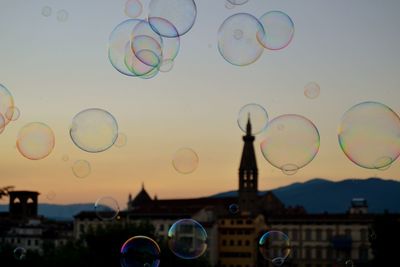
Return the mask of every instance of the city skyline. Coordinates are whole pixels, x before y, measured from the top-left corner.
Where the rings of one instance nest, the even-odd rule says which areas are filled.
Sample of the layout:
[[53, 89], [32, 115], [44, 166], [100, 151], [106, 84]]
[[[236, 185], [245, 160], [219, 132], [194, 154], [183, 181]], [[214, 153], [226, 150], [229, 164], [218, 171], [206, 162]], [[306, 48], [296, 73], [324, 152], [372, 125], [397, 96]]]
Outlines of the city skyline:
[[[259, 171], [259, 190], [266, 190], [318, 177], [336, 181], [348, 178], [366, 178], [376, 176], [399, 181], [400, 167], [397, 161], [385, 171], [363, 169], [349, 160], [341, 150], [337, 139], [338, 125], [343, 114], [354, 105], [366, 101], [378, 101], [400, 113], [398, 98], [400, 55], [397, 51], [400, 44], [400, 37], [395, 34], [400, 24], [396, 11], [400, 9], [400, 3], [393, 1], [378, 4], [374, 1], [345, 1], [325, 2], [310, 0], [302, 2], [253, 0], [242, 6], [227, 10], [223, 1], [197, 1], [197, 19], [191, 31], [181, 37], [181, 47], [173, 69], [148, 80], [124, 76], [113, 68], [107, 58], [108, 37], [115, 26], [127, 18], [123, 9], [125, 1], [44, 1], [32, 2], [7, 0], [0, 3], [0, 32], [3, 37], [0, 47], [0, 83], [8, 88], [21, 112], [21, 117], [8, 125], [0, 137], [1, 154], [0, 186], [14, 185], [16, 190], [32, 190], [41, 192], [40, 202], [62, 203], [94, 202], [101, 196], [113, 196], [121, 206], [125, 205], [129, 193], [137, 194], [143, 181], [149, 194], [163, 199], [200, 197], [238, 188], [237, 175], [243, 144], [242, 138], [244, 134], [237, 125], [237, 115], [241, 107], [249, 103], [258, 103], [266, 109], [270, 120], [281, 115], [294, 113], [307, 117], [317, 126], [321, 139], [321, 147], [314, 160], [294, 175], [288, 176], [268, 163], [263, 157], [259, 147], [262, 137], [257, 134], [255, 142], [256, 157]], [[294, 39], [286, 48], [279, 51], [265, 51], [258, 61], [246, 67], [233, 66], [224, 60], [218, 52], [217, 33], [219, 25], [230, 15], [240, 12], [247, 12], [258, 17], [269, 10], [282, 10], [293, 19], [295, 27]], [[127, 144], [121, 148], [113, 147], [101, 153], [87, 153], [75, 146], [69, 135], [69, 128], [73, 117], [86, 108], [101, 108], [110, 112], [117, 119], [119, 131], [127, 135]], [[51, 127], [55, 135], [55, 148], [49, 156], [41, 160], [30, 160], [23, 157], [15, 147], [17, 133], [25, 124], [35, 121], [43, 122]], [[199, 167], [192, 173], [186, 175], [176, 172], [171, 163], [173, 153], [183, 147], [191, 147], [199, 156]], [[72, 163], [81, 159], [90, 161], [92, 174], [83, 179], [76, 178], [71, 169]], [[315, 100], [304, 97], [304, 85], [313, 81], [320, 85], [321, 93]], [[65, 10], [69, 13], [67, 21], [57, 21], [58, 10]], [[46, 18], [41, 13], [44, 6], [52, 7], [52, 15]], [[56, 196], [53, 200], [45, 199], [48, 192], [55, 192]], [[9, 200], [2, 198], [0, 204], [5, 204]], [[68, 162], [61, 159], [68, 154]], [[144, 7], [150, 1], [142, 0]], [[145, 18], [146, 10], [140, 18]]]

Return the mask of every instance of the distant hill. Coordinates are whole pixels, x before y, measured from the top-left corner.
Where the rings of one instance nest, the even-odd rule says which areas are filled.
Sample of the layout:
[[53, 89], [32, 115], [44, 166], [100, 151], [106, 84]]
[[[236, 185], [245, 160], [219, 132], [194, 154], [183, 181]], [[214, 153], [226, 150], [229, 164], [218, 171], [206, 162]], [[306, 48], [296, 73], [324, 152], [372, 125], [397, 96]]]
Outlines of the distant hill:
[[[391, 212], [400, 212], [400, 182], [392, 180], [385, 180], [378, 178], [360, 179], [349, 179], [337, 182], [328, 181], [323, 179], [318, 178], [302, 183], [295, 183], [291, 185], [271, 190], [285, 205], [289, 206], [302, 205], [310, 213], [320, 213], [326, 211], [330, 213], [342, 213], [348, 210], [352, 198], [358, 197], [367, 199], [370, 212], [381, 213], [386, 209]], [[237, 191], [230, 191], [211, 196], [214, 197], [227, 197], [237, 195]], [[268, 191], [260, 192], [261, 195]]]
[[[351, 179], [335, 182], [317, 178], [319, 179], [313, 179], [303, 183], [295, 183], [291, 185], [271, 190], [287, 206], [291, 206], [300, 205], [304, 206], [309, 213], [321, 213], [325, 211], [332, 213], [343, 213], [348, 210], [352, 198], [359, 197], [367, 199], [370, 212], [381, 213], [386, 209], [391, 212], [400, 212], [400, 182], [389, 180], [385, 180], [378, 178], [372, 178], [360, 180], [355, 179]], [[94, 210], [94, 203], [87, 203], [85, 204], [53, 205], [54, 204], [39, 204], [39, 214], [52, 219], [61, 220], [72, 220], [74, 215], [78, 214], [81, 211], [90, 211]], [[237, 191], [226, 191], [210, 197], [217, 198], [230, 197], [237, 196]], [[0, 212], [8, 211], [8, 205], [0, 205]], [[266, 190], [259, 195], [267, 193]]]

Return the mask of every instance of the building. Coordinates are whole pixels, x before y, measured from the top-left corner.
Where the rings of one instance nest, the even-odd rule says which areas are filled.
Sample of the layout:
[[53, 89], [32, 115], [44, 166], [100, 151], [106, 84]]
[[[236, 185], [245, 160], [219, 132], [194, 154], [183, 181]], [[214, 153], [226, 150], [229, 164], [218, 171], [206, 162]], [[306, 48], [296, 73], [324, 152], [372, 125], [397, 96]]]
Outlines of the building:
[[[184, 218], [193, 218], [202, 224], [208, 233], [208, 248], [206, 255], [212, 266], [225, 267], [243, 267], [272, 266], [271, 262], [264, 259], [258, 248], [258, 241], [263, 234], [270, 230], [276, 230], [285, 233], [291, 240], [291, 252], [283, 266], [304, 267], [333, 267], [350, 260], [357, 266], [367, 263], [373, 258], [371, 246], [368, 234], [376, 215], [368, 214], [367, 202], [363, 199], [354, 199], [348, 213], [344, 214], [308, 214], [303, 207], [286, 207], [271, 191], [261, 196], [258, 190], [258, 171], [253, 142], [255, 138], [252, 134], [251, 123], [249, 117], [246, 129], [246, 133], [243, 137], [244, 144], [238, 172], [238, 196], [216, 198], [170, 199], [163, 200], [150, 197], [143, 184], [138, 194], [133, 198], [129, 194], [127, 210], [120, 213], [118, 220], [112, 221], [102, 221], [92, 212], [81, 212], [75, 216], [74, 225], [74, 232], [75, 238], [80, 238], [88, 229], [114, 223], [135, 223], [145, 220], [150, 221], [156, 229], [159, 241], [167, 240], [168, 230], [175, 221]], [[240, 211], [232, 213], [229, 209], [230, 204], [238, 204]]]

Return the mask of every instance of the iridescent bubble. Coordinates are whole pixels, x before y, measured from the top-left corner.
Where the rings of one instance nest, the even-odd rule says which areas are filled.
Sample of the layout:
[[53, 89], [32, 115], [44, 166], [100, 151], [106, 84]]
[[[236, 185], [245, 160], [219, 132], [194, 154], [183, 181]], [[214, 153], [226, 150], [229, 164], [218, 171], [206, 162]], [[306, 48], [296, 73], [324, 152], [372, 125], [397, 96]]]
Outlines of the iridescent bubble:
[[60, 22], [64, 22], [68, 20], [69, 14], [66, 10], [62, 9], [62, 10], [57, 11], [57, 20]]
[[264, 32], [263, 26], [261, 24], [253, 15], [245, 13], [238, 13], [229, 17], [223, 22], [218, 31], [218, 48], [221, 55], [225, 60], [234, 65], [241, 66], [245, 66], [254, 63], [263, 53], [264, 49], [257, 40], [257, 34], [263, 36]]
[[141, 15], [143, 8], [141, 1], [137, 0], [127, 0], [125, 4], [125, 13], [128, 17], [135, 18], [139, 17]]
[[317, 154], [320, 146], [320, 135], [315, 125], [309, 120], [301, 115], [291, 114], [286, 114], [273, 119], [269, 122], [265, 131], [260, 145], [264, 158], [272, 165], [280, 169], [286, 174], [291, 175], [297, 172], [298, 169], [302, 168], [311, 162]]
[[188, 174], [191, 173], [197, 168], [199, 161], [198, 155], [197, 155], [195, 151], [190, 148], [182, 148], [175, 152], [172, 161], [173, 166], [177, 172], [184, 174]]
[[13, 252], [14, 256], [14, 258], [18, 260], [22, 260], [26, 258], [26, 256], [27, 252], [25, 248], [21, 247], [16, 247], [18, 248], [15, 248]]
[[14, 107], [14, 102], [13, 98], [11, 94], [7, 88], [1, 84], [0, 85], [0, 114], [4, 116], [6, 120], [5, 122], [6, 126], [9, 122], [9, 121], [5, 115], [9, 109]]
[[[169, 38], [183, 35], [189, 31], [193, 26], [196, 19], [197, 11], [196, 3], [192, 0], [151, 0], [149, 6], [149, 11], [148, 20], [152, 28], [159, 34], [164, 37], [169, 37]], [[159, 24], [160, 20], [157, 19], [160, 18], [167, 21], [171, 24], [175, 26], [178, 33], [165, 30], [164, 26]]]
[[113, 198], [109, 196], [104, 196], [99, 198], [96, 202], [94, 207], [97, 217], [101, 219], [102, 220], [112, 220], [118, 216], [120, 209], [117, 201]]
[[239, 210], [239, 205], [234, 203], [234, 204], [229, 205], [229, 212], [232, 214], [236, 214], [238, 213], [240, 209]]
[[119, 133], [117, 139], [114, 144], [114, 146], [118, 147], [119, 148], [124, 147], [127, 143], [127, 138], [126, 134], [122, 133]]
[[320, 86], [315, 82], [309, 82], [304, 88], [304, 94], [307, 98], [312, 99], [314, 99], [318, 97], [320, 93]]
[[380, 169], [392, 164], [400, 156], [400, 118], [395, 112], [386, 105], [376, 102], [364, 102], [351, 107], [343, 116], [339, 128], [338, 135], [339, 143], [342, 150], [349, 159], [356, 164], [361, 167], [369, 169]]
[[44, 17], [48, 17], [51, 16], [52, 12], [52, 8], [48, 6], [44, 6], [41, 11], [41, 13]]
[[158, 267], [160, 263], [160, 248], [156, 242], [152, 239], [148, 237], [144, 236], [134, 236], [126, 241], [122, 246], [120, 252], [120, 262], [122, 267]]
[[248, 2], [250, 0], [226, 0], [233, 5], [242, 5]]
[[45, 124], [40, 122], [33, 122], [27, 124], [21, 128], [18, 134], [16, 144], [17, 148], [22, 155], [27, 158], [33, 160], [39, 160], [44, 158], [48, 156], [52, 151], [55, 145], [55, 137], [53, 132], [51, 128]]
[[46, 195], [46, 197], [48, 200], [52, 200], [56, 197], [56, 193], [53, 191], [48, 192]]
[[117, 138], [118, 134], [118, 125], [116, 120], [112, 114], [105, 110], [97, 108], [90, 108], [80, 112], [73, 118], [70, 130], [70, 135], [75, 145], [84, 151], [94, 153], [105, 151], [113, 145]]
[[266, 32], [261, 32], [261, 31], [257, 33], [257, 38], [262, 45], [264, 47], [271, 50], [278, 50], [284, 48], [289, 45], [293, 38], [294, 32], [294, 23], [288, 15], [283, 12], [279, 11], [270, 11], [261, 16], [259, 20], [263, 27]]
[[247, 125], [250, 120], [251, 123], [251, 133], [253, 134], [257, 134], [261, 132], [267, 127], [268, 121], [269, 120], [267, 112], [261, 105], [253, 103], [249, 103], [251, 104], [247, 104], [241, 108], [238, 114], [237, 122], [240, 129], [245, 133], [247, 132]]
[[171, 251], [177, 256], [183, 259], [194, 259], [199, 257], [203, 255], [207, 248], [207, 234], [205, 230], [200, 223], [192, 219], [181, 219], [174, 223], [171, 227], [168, 232], [168, 244]]
[[279, 231], [269, 231], [263, 235], [260, 239], [258, 244], [259, 246], [259, 250], [264, 259], [271, 261], [274, 265], [278, 266], [282, 265], [290, 253], [291, 249], [290, 241], [288, 236], [284, 233]]
[[5, 114], [5, 116], [8, 121], [16, 121], [20, 116], [20, 111], [17, 107], [13, 106], [8, 108]]
[[131, 46], [132, 50], [137, 58], [142, 62], [147, 65], [153, 67], [157, 67], [161, 64], [162, 58], [162, 48], [159, 42], [149, 36], [145, 35], [139, 35], [134, 37], [131, 41]]
[[[151, 66], [144, 63], [133, 53], [130, 43], [128, 43], [126, 49], [125, 60], [125, 64], [129, 71], [134, 75], [131, 76], [136, 76], [145, 79], [151, 78], [158, 74], [159, 69], [158, 66], [156, 67]], [[155, 53], [150, 50], [144, 51], [146, 50], [142, 50], [136, 52], [137, 55], [142, 58], [152, 56], [152, 59], [158, 61], [156, 62], [160, 63], [160, 58]], [[152, 63], [153, 66], [156, 63]], [[143, 53], [144, 55], [141, 54]]]
[[78, 160], [73, 163], [72, 168], [73, 174], [78, 178], [85, 178], [90, 175], [91, 171], [91, 166], [89, 162], [85, 160]]
[[131, 45], [132, 30], [140, 23], [144, 20], [134, 19], [129, 19], [117, 25], [111, 33], [109, 39], [108, 57], [110, 62], [115, 69], [121, 73], [128, 76], [139, 76], [147, 74], [153, 71], [154, 67], [149, 66], [145, 64], [136, 57], [132, 50]]

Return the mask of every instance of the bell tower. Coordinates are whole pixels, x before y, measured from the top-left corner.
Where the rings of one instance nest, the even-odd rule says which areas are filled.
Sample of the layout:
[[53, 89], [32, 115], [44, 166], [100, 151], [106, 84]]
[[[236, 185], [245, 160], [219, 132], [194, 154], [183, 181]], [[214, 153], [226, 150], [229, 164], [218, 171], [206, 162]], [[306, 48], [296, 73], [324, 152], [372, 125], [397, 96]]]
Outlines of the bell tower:
[[246, 127], [246, 135], [243, 136], [244, 145], [240, 163], [239, 172], [239, 207], [242, 212], [251, 214], [257, 212], [258, 186], [258, 171], [254, 148], [253, 143], [255, 138], [252, 134], [252, 128], [250, 118], [250, 114], [248, 114], [248, 121]]

